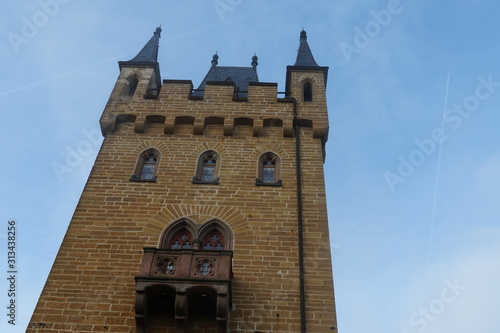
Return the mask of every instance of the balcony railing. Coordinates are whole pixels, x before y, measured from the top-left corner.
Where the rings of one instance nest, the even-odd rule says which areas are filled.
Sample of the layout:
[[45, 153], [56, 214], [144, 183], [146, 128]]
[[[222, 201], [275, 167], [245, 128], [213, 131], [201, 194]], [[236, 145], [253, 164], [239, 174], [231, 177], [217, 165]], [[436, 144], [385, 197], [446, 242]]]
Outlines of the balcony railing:
[[142, 263], [139, 272], [139, 276], [144, 277], [164, 279], [187, 279], [230, 280], [232, 276], [232, 251], [196, 250], [190, 249], [178, 250], [150, 248], [144, 248], [144, 254]]

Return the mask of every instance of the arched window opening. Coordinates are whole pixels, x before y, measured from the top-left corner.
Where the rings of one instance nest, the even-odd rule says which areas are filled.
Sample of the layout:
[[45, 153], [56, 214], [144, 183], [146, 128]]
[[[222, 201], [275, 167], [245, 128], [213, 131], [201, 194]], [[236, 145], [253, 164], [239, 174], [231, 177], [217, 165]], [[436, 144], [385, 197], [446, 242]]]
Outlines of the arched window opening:
[[256, 185], [268, 185], [281, 186], [283, 181], [280, 178], [280, 161], [278, 156], [273, 153], [266, 153], [261, 156], [259, 160], [259, 164], [258, 177], [256, 180]]
[[306, 102], [312, 102], [313, 100], [313, 92], [312, 83], [308, 81], [304, 83], [303, 88], [303, 101]]
[[157, 161], [157, 157], [152, 154], [149, 154], [149, 155], [145, 157], [143, 162], [142, 169], [140, 174], [140, 178], [143, 179], [151, 179], [154, 177], [154, 173], [156, 166]]
[[213, 181], [215, 173], [216, 161], [216, 160], [213, 155], [209, 155], [203, 160], [202, 169], [201, 180], [204, 181]]
[[198, 166], [197, 170], [196, 175], [193, 179], [193, 183], [214, 184], [219, 184], [219, 177], [218, 173], [219, 167], [219, 163], [220, 159], [217, 153], [213, 151], [208, 151], [201, 155], [198, 161]]
[[186, 229], [184, 228], [179, 231], [173, 235], [173, 236], [170, 240], [169, 249], [181, 250], [184, 249], [191, 249], [193, 245], [193, 239], [191, 233]]
[[263, 174], [263, 182], [266, 183], [275, 183], [276, 181], [276, 163], [275, 159], [271, 156], [267, 156], [262, 162]]
[[124, 96], [133, 97], [133, 94], [134, 95], [138, 85], [138, 81], [139, 82], [136, 76], [134, 76], [128, 79], [129, 82]]
[[152, 182], [156, 181], [157, 177], [157, 173], [159, 158], [159, 152], [154, 149], [149, 149], [141, 154], [136, 169], [135, 173], [131, 176], [130, 181], [148, 181]]
[[217, 229], [213, 229], [211, 232], [207, 233], [202, 242], [202, 249], [205, 250], [224, 250], [225, 248], [225, 241], [223, 235]]

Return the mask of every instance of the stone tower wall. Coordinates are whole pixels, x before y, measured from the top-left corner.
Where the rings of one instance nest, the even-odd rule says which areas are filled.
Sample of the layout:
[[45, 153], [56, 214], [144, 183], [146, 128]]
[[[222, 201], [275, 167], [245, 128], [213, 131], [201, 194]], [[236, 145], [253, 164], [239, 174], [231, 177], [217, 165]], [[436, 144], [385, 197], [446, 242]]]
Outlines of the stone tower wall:
[[[144, 99], [153, 72], [152, 68], [123, 68], [100, 122], [105, 138], [28, 328], [28, 332], [136, 332], [134, 305], [136, 285], [134, 279], [140, 268], [144, 247], [158, 247], [162, 232], [174, 221], [184, 217], [198, 225], [215, 218], [229, 225], [234, 233], [233, 256], [232, 309], [229, 315], [229, 332], [300, 332], [296, 166], [292, 99], [278, 99], [277, 84], [261, 83], [250, 84], [247, 98], [234, 98], [234, 86], [223, 84], [207, 84], [203, 99], [191, 96], [192, 86], [190, 81], [165, 80], [158, 98]], [[306, 299], [308, 332], [336, 332], [332, 273], [323, 171], [323, 148], [328, 130], [323, 72], [292, 72], [292, 97], [296, 97], [300, 127], [303, 190]], [[220, 156], [220, 185], [192, 183], [198, 157], [206, 150], [215, 150]], [[282, 186], [256, 186], [259, 155], [272, 151], [280, 157]], [[140, 154], [151, 147], [161, 152], [156, 182], [130, 182]], [[150, 325], [150, 332], [175, 332], [175, 318], [156, 318]], [[301, 82], [305, 79], [313, 80], [314, 102], [303, 102], [301, 98]], [[203, 324], [190, 323], [188, 332], [215, 332], [214, 323], [207, 319]], [[133, 97], [124, 96], [129, 75], [137, 75], [139, 84]]]

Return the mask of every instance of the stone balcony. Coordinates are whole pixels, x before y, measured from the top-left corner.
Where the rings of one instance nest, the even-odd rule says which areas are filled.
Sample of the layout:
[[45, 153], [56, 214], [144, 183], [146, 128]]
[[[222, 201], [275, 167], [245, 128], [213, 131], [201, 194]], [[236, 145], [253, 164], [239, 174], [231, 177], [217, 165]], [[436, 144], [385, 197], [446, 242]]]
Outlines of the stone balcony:
[[155, 299], [156, 293], [171, 295], [167, 302], [172, 304], [172, 314], [175, 318], [177, 332], [186, 332], [188, 319], [191, 315], [190, 310], [201, 297], [207, 299], [211, 309], [209, 312], [215, 314], [213, 319], [217, 324], [217, 332], [226, 332], [227, 326], [228, 312], [230, 308], [231, 300], [232, 258], [233, 252], [225, 250], [202, 250], [188, 249], [180, 250], [149, 248], [144, 248], [144, 254], [139, 273], [135, 278], [136, 282], [136, 298], [135, 307], [137, 332], [147, 332], [150, 314], [155, 312], [154, 304], [147, 300]]
[[144, 253], [143, 260], [136, 280], [139, 279], [176, 280], [182, 280], [202, 282], [208, 280], [217, 280], [230, 282], [232, 275], [232, 251], [194, 250], [173, 250], [167, 249], [145, 248]]

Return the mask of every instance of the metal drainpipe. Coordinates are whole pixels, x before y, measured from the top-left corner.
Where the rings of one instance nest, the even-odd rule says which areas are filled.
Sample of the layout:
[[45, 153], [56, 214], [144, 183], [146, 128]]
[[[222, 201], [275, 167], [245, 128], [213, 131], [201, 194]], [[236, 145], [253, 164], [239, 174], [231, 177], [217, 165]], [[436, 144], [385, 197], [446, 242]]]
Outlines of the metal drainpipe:
[[306, 325], [306, 311], [305, 292], [304, 269], [304, 255], [303, 232], [303, 215], [302, 192], [301, 170], [300, 149], [300, 132], [297, 113], [297, 100], [292, 96], [293, 106], [293, 118], [295, 135], [296, 153], [296, 166], [297, 188], [298, 219], [299, 256], [299, 267], [300, 309], [301, 331], [302, 333], [306, 333], [307, 330]]

